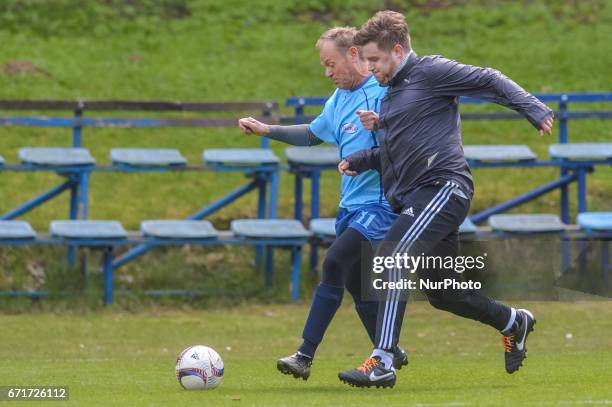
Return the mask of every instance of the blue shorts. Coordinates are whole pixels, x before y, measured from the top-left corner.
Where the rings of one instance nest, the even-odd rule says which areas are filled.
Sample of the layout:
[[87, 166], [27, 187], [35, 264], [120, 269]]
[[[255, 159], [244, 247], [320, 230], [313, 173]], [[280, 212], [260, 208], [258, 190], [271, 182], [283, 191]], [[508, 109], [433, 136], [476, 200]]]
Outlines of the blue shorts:
[[370, 241], [378, 241], [382, 240], [393, 223], [397, 219], [398, 215], [393, 212], [389, 206], [378, 204], [369, 204], [363, 206], [356, 210], [350, 211], [345, 208], [340, 208], [335, 223], [336, 237], [341, 234], [349, 227], [357, 230]]

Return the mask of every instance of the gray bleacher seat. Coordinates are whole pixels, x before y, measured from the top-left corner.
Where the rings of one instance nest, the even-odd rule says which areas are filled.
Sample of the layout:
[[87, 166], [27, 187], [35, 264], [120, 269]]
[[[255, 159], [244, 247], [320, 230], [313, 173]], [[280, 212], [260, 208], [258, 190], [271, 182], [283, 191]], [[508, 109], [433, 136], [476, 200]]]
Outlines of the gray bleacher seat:
[[560, 159], [581, 160], [605, 160], [612, 159], [612, 143], [566, 143], [562, 144], [553, 144], [549, 146], [549, 153], [552, 158]]
[[460, 234], [464, 234], [475, 233], [477, 230], [477, 226], [468, 218], [466, 218], [462, 223], [459, 228], [459, 232]]
[[489, 223], [494, 231], [514, 233], [547, 233], [560, 232], [566, 229], [559, 216], [551, 214], [502, 214], [500, 215], [494, 215], [489, 218]]
[[0, 240], [21, 239], [33, 239], [36, 237], [36, 233], [28, 222], [24, 221], [18, 221], [12, 220], [6, 221], [0, 220]]
[[301, 222], [297, 220], [269, 219], [242, 219], [232, 221], [230, 228], [235, 235], [248, 238], [285, 238], [289, 239], [298, 238], [306, 238], [310, 236], [310, 232], [304, 228]]
[[141, 231], [144, 236], [166, 239], [215, 239], [219, 234], [210, 221], [186, 220], [149, 220], [141, 222]]
[[594, 231], [603, 231], [612, 232], [612, 212], [586, 212], [578, 214], [577, 219], [577, 223], [581, 228]]
[[537, 158], [536, 154], [526, 145], [463, 145], [464, 153], [467, 160], [488, 162], [493, 161], [499, 162], [528, 161], [536, 160]]
[[337, 147], [289, 147], [285, 149], [285, 156], [290, 163], [312, 165], [334, 165], [338, 164], [340, 160], [339, 155], [339, 151]]
[[237, 149], [207, 149], [203, 151], [203, 160], [208, 163], [215, 164], [244, 165], [271, 164], [275, 164], [280, 162], [280, 159], [269, 149]]
[[315, 236], [328, 237], [336, 237], [335, 224], [336, 219], [334, 218], [319, 218], [310, 220], [310, 230]]
[[84, 148], [21, 148], [19, 151], [19, 158], [22, 163], [26, 164], [46, 166], [83, 166], [95, 164], [95, 160], [88, 150]]
[[110, 158], [114, 165], [120, 164], [134, 166], [184, 166], [187, 162], [186, 158], [176, 149], [162, 149], [140, 148], [115, 148], [110, 151]]
[[50, 232], [53, 236], [71, 239], [121, 239], [127, 237], [127, 233], [121, 224], [116, 221], [73, 220], [63, 220], [59, 221], [52, 221], [50, 225]]

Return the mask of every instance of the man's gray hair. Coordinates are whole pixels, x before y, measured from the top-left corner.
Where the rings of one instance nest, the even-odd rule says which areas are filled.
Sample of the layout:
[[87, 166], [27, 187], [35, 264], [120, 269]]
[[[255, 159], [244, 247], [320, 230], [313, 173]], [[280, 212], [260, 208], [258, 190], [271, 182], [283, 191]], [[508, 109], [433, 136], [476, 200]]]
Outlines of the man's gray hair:
[[323, 41], [332, 41], [336, 47], [341, 53], [345, 53], [350, 47], [354, 46], [354, 38], [357, 33], [356, 27], [334, 27], [324, 32], [319, 38], [316, 44], [317, 50], [321, 48]]

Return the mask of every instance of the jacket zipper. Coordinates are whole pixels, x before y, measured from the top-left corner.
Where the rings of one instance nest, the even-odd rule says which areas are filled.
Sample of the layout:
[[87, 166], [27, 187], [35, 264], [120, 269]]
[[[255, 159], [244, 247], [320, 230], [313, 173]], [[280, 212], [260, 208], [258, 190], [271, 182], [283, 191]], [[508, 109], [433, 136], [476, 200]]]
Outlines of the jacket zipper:
[[[385, 148], [384, 149], [391, 166], [392, 173], [394, 177], [396, 182], [400, 180], [397, 176], [394, 166], [394, 164], [389, 153], [389, 152], [385, 142], [385, 144], [381, 143], [381, 147]], [[391, 93], [393, 89], [394, 88], [390, 87], [388, 92], [387, 93], [388, 101], [390, 104], [391, 100]], [[389, 138], [387, 137], [388, 142], [389, 142]]]

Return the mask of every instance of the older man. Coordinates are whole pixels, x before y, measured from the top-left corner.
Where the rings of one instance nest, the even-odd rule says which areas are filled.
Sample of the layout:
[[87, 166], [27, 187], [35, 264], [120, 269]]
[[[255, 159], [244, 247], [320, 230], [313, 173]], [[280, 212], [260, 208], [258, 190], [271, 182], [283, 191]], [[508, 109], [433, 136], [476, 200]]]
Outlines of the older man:
[[[352, 295], [357, 312], [372, 342], [375, 338], [378, 303], [373, 301], [364, 301], [361, 292], [361, 260], [369, 263], [373, 253], [372, 244], [381, 240], [397, 216], [391, 209], [383, 194], [380, 177], [376, 171], [366, 171], [356, 177], [342, 175], [341, 186], [341, 197], [336, 224], [336, 238], [326, 254], [323, 264], [322, 280], [316, 290], [303, 332], [303, 343], [294, 354], [278, 360], [277, 367], [283, 373], [307, 380], [315, 351], [342, 301], [345, 286]], [[325, 68], [325, 74], [337, 88], [326, 103], [322, 113], [309, 124], [290, 126], [267, 125], [249, 117], [239, 120], [239, 127], [244, 133], [261, 135], [293, 145], [312, 146], [325, 142], [339, 146], [340, 159], [363, 149], [378, 146], [379, 141], [375, 133], [364, 128], [355, 114], [356, 110], [377, 111], [379, 102], [385, 95], [386, 89], [379, 86], [375, 78], [368, 72], [366, 63], [353, 43], [356, 29], [344, 27], [331, 29], [322, 34], [316, 45], [320, 54], [320, 62]], [[406, 353], [396, 345], [391, 351], [394, 367], [399, 368], [408, 363]]]

